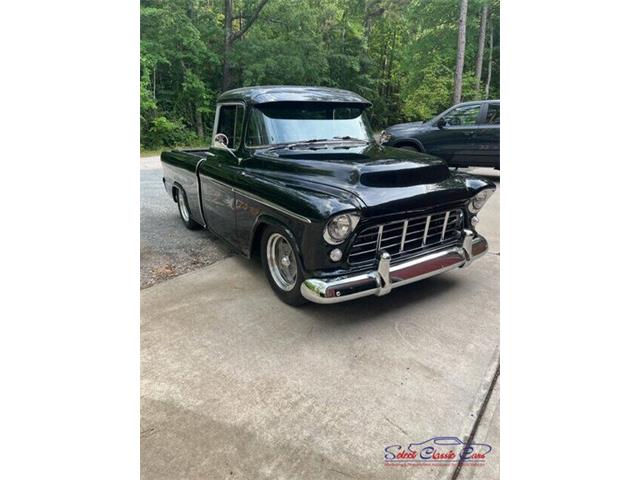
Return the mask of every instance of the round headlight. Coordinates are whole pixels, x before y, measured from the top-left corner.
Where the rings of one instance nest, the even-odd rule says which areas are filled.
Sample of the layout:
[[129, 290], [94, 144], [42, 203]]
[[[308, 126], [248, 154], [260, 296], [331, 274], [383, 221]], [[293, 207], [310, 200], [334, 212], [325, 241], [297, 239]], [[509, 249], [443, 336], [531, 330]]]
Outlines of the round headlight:
[[380, 136], [380, 144], [388, 142], [391, 138], [391, 135], [385, 131], [382, 131], [381, 135]]
[[339, 244], [345, 241], [355, 228], [359, 220], [358, 216], [354, 214], [341, 214], [331, 218], [325, 227], [323, 236], [326, 242], [333, 245]]
[[493, 193], [495, 191], [492, 189], [485, 189], [478, 193], [471, 199], [469, 203], [468, 208], [471, 213], [478, 213], [483, 206]]

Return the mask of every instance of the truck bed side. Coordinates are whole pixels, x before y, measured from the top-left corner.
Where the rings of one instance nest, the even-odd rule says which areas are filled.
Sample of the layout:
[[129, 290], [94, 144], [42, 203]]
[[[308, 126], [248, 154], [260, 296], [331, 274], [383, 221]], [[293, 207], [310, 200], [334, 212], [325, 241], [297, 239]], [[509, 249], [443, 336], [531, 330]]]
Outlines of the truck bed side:
[[205, 157], [208, 150], [199, 149], [201, 150], [177, 150], [161, 153], [161, 161], [163, 169], [163, 180], [166, 190], [176, 202], [176, 189], [181, 187], [184, 190], [191, 215], [194, 220], [204, 226], [204, 220], [201, 213], [199, 204], [197, 178], [196, 173], [196, 167], [199, 161]]

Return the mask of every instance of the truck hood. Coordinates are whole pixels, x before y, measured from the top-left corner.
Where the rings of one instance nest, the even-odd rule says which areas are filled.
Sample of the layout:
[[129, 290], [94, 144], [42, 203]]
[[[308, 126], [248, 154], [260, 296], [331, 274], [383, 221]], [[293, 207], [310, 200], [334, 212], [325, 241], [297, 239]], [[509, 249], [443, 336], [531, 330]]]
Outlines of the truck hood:
[[445, 162], [439, 158], [416, 152], [373, 144], [344, 143], [289, 148], [285, 147], [259, 150], [255, 153], [252, 173], [287, 185], [292, 188], [320, 191], [326, 193], [339, 191], [353, 200], [356, 208], [361, 207], [368, 217], [412, 210], [420, 210], [466, 199], [473, 195], [464, 179], [456, 175], [451, 175]]

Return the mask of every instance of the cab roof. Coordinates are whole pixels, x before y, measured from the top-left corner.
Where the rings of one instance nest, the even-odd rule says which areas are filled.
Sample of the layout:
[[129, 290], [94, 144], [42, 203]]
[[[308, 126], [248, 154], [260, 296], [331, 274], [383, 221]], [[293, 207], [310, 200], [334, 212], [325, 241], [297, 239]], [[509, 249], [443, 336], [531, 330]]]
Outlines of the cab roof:
[[241, 101], [250, 104], [259, 104], [275, 102], [332, 102], [363, 105], [365, 108], [373, 105], [369, 101], [358, 95], [350, 91], [339, 89], [324, 87], [298, 86], [254, 86], [252, 87], [246, 87], [230, 90], [223, 93], [218, 97], [218, 103], [237, 101]]

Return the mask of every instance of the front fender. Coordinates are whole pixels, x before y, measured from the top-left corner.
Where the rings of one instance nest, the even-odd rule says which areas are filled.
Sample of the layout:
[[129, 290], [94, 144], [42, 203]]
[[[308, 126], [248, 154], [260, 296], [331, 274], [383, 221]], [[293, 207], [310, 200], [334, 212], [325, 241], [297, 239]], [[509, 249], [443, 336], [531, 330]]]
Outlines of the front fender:
[[[323, 238], [323, 232], [326, 224], [325, 220], [308, 223], [294, 221], [279, 214], [265, 213], [256, 217], [251, 229], [248, 256], [260, 255], [260, 242], [265, 228], [269, 226], [275, 226], [283, 229], [294, 241], [293, 247], [296, 251], [302, 263], [301, 267], [305, 276], [320, 269], [332, 268], [337, 269], [343, 267], [342, 262], [335, 263], [330, 261], [328, 253], [337, 246], [327, 244]], [[347, 242], [342, 245], [343, 249]]]
[[246, 174], [241, 176], [242, 182], [237, 189], [236, 204], [236, 223], [239, 242], [244, 253], [248, 256], [254, 256], [259, 250], [259, 240], [264, 227], [268, 225], [275, 225], [285, 229], [295, 241], [295, 247], [301, 260], [303, 269], [306, 273], [326, 264], [331, 247], [321, 237], [327, 221], [330, 217], [339, 213], [362, 210], [362, 205], [353, 194], [334, 188], [302, 181], [293, 182], [275, 178]]
[[455, 174], [457, 177], [463, 179], [471, 197], [475, 195], [482, 190], [487, 188], [496, 189], [495, 183], [489, 180], [473, 175], [464, 173]]
[[261, 198], [286, 209], [311, 221], [323, 221], [331, 216], [343, 211], [362, 208], [364, 205], [356, 195], [343, 189], [294, 178], [279, 178], [275, 176], [266, 177], [258, 174], [243, 175], [243, 180], [248, 190]]
[[303, 257], [299, 245], [301, 241], [300, 234], [304, 231], [298, 228], [290, 228], [287, 223], [286, 219], [278, 218], [272, 214], [265, 213], [256, 217], [250, 233], [250, 243], [249, 256], [259, 255], [259, 252], [262, 233], [268, 225], [281, 228], [294, 240], [294, 245], [292, 246], [298, 255], [299, 259]]

